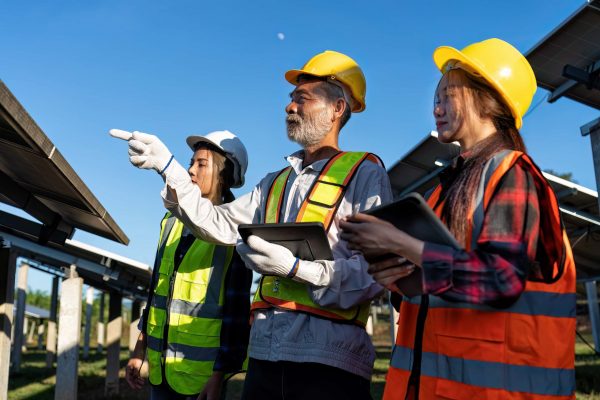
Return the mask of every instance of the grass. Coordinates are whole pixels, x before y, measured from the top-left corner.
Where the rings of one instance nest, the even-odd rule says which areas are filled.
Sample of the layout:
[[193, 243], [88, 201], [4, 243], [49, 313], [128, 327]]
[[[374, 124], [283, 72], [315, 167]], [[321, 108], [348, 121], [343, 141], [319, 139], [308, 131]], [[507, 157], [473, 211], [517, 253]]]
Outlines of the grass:
[[[32, 349], [23, 354], [23, 362], [20, 373], [10, 373], [8, 400], [54, 400], [55, 369], [45, 370], [45, 352]], [[592, 350], [584, 344], [578, 341], [576, 345], [576, 360], [577, 398], [587, 400], [600, 400], [600, 358], [594, 354]], [[88, 400], [104, 399], [104, 387], [106, 360], [105, 354], [98, 354], [92, 351], [89, 360], [80, 360], [79, 367], [78, 398]], [[371, 391], [374, 399], [380, 399], [383, 393], [385, 378], [391, 353], [390, 345], [389, 324], [382, 320], [375, 328], [373, 340], [377, 353], [372, 381]], [[147, 399], [149, 396], [147, 387], [140, 391], [135, 391], [129, 388], [124, 378], [124, 368], [120, 372], [120, 386], [119, 395], [110, 399]], [[242, 391], [244, 374], [239, 374], [230, 379], [227, 390], [227, 400], [239, 399]], [[121, 366], [124, 367], [130, 354], [126, 348], [121, 348]], [[586, 340], [592, 340], [587, 335]]]

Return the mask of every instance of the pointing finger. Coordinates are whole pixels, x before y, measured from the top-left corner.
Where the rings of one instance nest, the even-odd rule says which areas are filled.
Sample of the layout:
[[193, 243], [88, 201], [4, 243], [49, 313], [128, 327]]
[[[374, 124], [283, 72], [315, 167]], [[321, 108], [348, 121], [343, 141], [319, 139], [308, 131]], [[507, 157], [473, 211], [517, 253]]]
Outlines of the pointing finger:
[[116, 138], [128, 141], [132, 138], [132, 133], [124, 130], [116, 129], [110, 129], [109, 131], [109, 135], [115, 138]]

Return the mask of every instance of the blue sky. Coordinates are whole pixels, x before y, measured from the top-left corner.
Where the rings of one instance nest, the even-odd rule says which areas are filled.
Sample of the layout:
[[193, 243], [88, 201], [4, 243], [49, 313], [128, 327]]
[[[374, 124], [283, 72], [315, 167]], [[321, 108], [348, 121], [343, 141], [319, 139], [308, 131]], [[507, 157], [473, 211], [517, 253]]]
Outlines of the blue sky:
[[[283, 167], [283, 157], [298, 148], [286, 139], [284, 113], [291, 87], [282, 77], [286, 70], [300, 67], [313, 55], [329, 48], [351, 55], [362, 67], [367, 79], [367, 110], [353, 117], [340, 136], [342, 149], [377, 152], [389, 167], [434, 127], [431, 111], [433, 91], [440, 76], [430, 57], [436, 46], [449, 45], [460, 48], [476, 41], [498, 36], [525, 52], [583, 4], [584, 0], [486, 1], [395, 1], [296, 2], [280, 1], [67, 1], [1, 2], [0, 7], [0, 77], [57, 147], [129, 237], [132, 243], [126, 247], [80, 231], [73, 238], [151, 264], [158, 235], [158, 224], [164, 212], [159, 194], [163, 182], [155, 173], [134, 168], [129, 164], [124, 143], [108, 137], [109, 128], [145, 131], [159, 135], [183, 165], [191, 155], [184, 137], [227, 128], [239, 135], [248, 147], [250, 162], [245, 185], [237, 194], [246, 193], [266, 173]], [[596, 188], [589, 139], [580, 137], [579, 127], [598, 116], [598, 111], [563, 98], [554, 104], [543, 103], [525, 119], [522, 133], [531, 154], [542, 168], [571, 173], [581, 185]], [[50, 279], [44, 274], [32, 272], [30, 286], [49, 291]], [[539, 89], [533, 105], [548, 93]]]

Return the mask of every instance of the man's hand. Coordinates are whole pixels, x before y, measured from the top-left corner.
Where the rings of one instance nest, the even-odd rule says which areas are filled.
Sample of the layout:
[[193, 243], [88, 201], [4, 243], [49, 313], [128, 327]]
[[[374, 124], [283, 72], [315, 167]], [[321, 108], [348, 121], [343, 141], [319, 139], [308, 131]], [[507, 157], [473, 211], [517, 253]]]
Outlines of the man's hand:
[[275, 275], [285, 277], [289, 275], [293, 276], [293, 268], [297, 266], [297, 260], [287, 248], [276, 244], [270, 243], [255, 235], [250, 235], [247, 240], [247, 243], [239, 243], [236, 248], [238, 252], [246, 264], [247, 267], [260, 274], [267, 275]]
[[126, 380], [131, 388], [137, 390], [141, 389], [144, 386], [146, 379], [140, 376], [140, 370], [143, 363], [143, 359], [133, 356], [129, 361], [126, 367]]
[[144, 169], [153, 169], [161, 174], [170, 162], [173, 156], [166, 146], [156, 136], [136, 131], [132, 133], [127, 131], [116, 129], [110, 129], [109, 134], [113, 137], [128, 141], [130, 162], [136, 167]]
[[247, 244], [242, 242], [238, 244], [236, 248], [238, 253], [244, 261], [247, 267], [262, 275], [272, 275], [290, 278], [300, 282], [305, 282], [316, 285], [321, 284], [322, 275], [324, 270], [323, 265], [318, 262], [297, 259], [287, 248], [282, 246], [268, 242], [255, 235], [250, 235], [247, 240]]
[[203, 390], [196, 399], [199, 400], [220, 400], [221, 396], [222, 386], [224, 373], [220, 371], [214, 371], [212, 375], [207, 382]]

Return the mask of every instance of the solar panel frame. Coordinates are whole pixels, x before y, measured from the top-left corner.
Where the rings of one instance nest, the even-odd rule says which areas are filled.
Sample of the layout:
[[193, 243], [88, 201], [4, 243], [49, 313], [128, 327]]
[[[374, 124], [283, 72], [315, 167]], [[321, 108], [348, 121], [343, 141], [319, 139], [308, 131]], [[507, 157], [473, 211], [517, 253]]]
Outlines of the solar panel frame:
[[[595, 68], [600, 69], [600, 0], [594, 0], [586, 3], [565, 20], [528, 51], [525, 55], [534, 70], [537, 80], [538, 86], [557, 94], [564, 89], [568, 89], [562, 95], [573, 100], [600, 110], [600, 90], [588, 89], [585, 85], [571, 81], [563, 76], [563, 67], [568, 64], [583, 69], [595, 64]], [[557, 100], [558, 96], [553, 96], [551, 101]]]
[[0, 80], [0, 180], [0, 201], [22, 209], [45, 224], [71, 236], [75, 227], [124, 244], [128, 244], [129, 239], [94, 195], [73, 169], [53, 143], [44, 133], [2, 81]]

